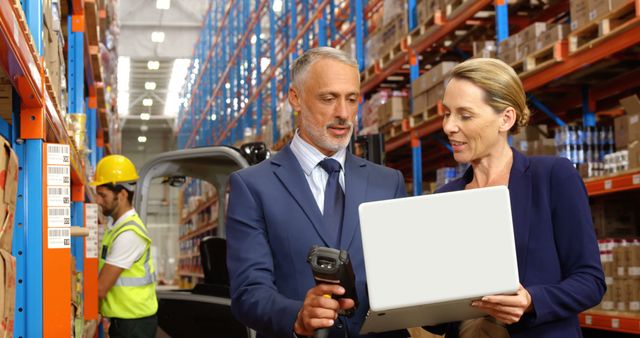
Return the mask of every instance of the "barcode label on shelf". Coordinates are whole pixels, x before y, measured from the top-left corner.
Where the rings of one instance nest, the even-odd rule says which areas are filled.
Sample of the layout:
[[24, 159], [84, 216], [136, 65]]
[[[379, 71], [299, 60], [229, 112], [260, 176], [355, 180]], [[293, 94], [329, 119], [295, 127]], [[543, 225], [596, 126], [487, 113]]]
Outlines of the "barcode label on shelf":
[[47, 158], [47, 164], [70, 165], [70, 148], [68, 145], [60, 144], [46, 144]]
[[49, 207], [48, 210], [48, 227], [68, 227], [71, 225], [70, 218], [70, 207]]
[[49, 228], [48, 231], [48, 249], [65, 248], [70, 248], [70, 228]]
[[612, 189], [612, 181], [610, 180], [605, 180], [604, 183], [604, 189], [607, 190], [608, 190]]
[[59, 206], [66, 207], [70, 206], [70, 187], [47, 187], [47, 206]]
[[586, 315], [585, 318], [585, 323], [588, 325], [592, 325], [592, 316], [590, 315]]
[[94, 204], [87, 203], [85, 206], [85, 226], [89, 229], [89, 234], [85, 240], [86, 246], [86, 250], [85, 254], [86, 258], [98, 258], [99, 247], [98, 232], [98, 205]]
[[640, 183], [640, 174], [636, 174], [634, 175], [633, 175], [632, 179], [633, 185], [639, 185]]
[[612, 318], [611, 321], [611, 327], [616, 329], [619, 328], [620, 324], [620, 320], [617, 318]]
[[47, 185], [70, 185], [70, 166], [47, 166]]

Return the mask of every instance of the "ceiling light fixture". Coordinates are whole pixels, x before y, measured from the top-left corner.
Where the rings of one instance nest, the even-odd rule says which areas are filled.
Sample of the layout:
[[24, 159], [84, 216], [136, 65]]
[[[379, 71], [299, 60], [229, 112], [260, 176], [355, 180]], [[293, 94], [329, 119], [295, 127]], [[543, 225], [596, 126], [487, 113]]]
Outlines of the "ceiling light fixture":
[[176, 59], [173, 64], [166, 97], [164, 107], [165, 108], [163, 114], [166, 116], [176, 116], [180, 106], [180, 93], [182, 92], [188, 72], [190, 64], [190, 59]]
[[138, 142], [141, 143], [146, 143], [147, 141], [147, 137], [145, 136], [138, 136]]
[[147, 81], [146, 83], [145, 81], [145, 89], [148, 90], [155, 90], [156, 88], [156, 82], [151, 81]]
[[272, 8], [274, 12], [279, 13], [282, 11], [283, 5], [283, 1], [281, 0], [276, 0], [273, 2], [273, 6]]
[[165, 33], [160, 31], [155, 31], [151, 33], [151, 41], [155, 43], [163, 43], [165, 39]]
[[156, 3], [156, 8], [162, 10], [166, 10], [170, 9], [170, 0], [157, 0]]
[[140, 128], [141, 132], [145, 132], [149, 130], [149, 126], [147, 125], [141, 125]]
[[147, 66], [149, 70], [158, 70], [160, 66], [160, 62], [159, 61], [151, 60], [153, 61], [148, 61]]
[[150, 114], [148, 113], [141, 113], [140, 115], [140, 119], [143, 120], [150, 120]]
[[118, 58], [117, 71], [117, 106], [119, 115], [123, 116], [128, 115], [129, 111], [129, 93], [130, 71], [130, 57], [121, 56]]
[[154, 106], [153, 105], [153, 99], [148, 98], [144, 98], [146, 99], [143, 99], [143, 106], [148, 107]]

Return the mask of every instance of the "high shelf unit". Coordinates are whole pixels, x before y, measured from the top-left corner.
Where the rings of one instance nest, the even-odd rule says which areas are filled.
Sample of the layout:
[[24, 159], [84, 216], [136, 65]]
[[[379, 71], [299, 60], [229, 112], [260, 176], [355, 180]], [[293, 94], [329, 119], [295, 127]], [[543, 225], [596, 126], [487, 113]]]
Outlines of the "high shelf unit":
[[[0, 1], [0, 64], [11, 84], [12, 118], [0, 119], [0, 134], [11, 142], [18, 159], [18, 188], [14, 225], [12, 255], [16, 257], [16, 284], [14, 330], [14, 337], [68, 337], [80, 333], [85, 321], [98, 321], [97, 282], [97, 224], [91, 228], [92, 238], [73, 237], [76, 229], [85, 227], [85, 208], [96, 214], [97, 209], [90, 204], [95, 200], [87, 182], [97, 162], [104, 154], [104, 141], [108, 124], [108, 109], [112, 108], [105, 102], [102, 72], [99, 55], [99, 25], [106, 17], [103, 0], [44, 1], [40, 0]], [[70, 174], [68, 204], [70, 227], [59, 247], [55, 247], [48, 228], [52, 225], [47, 215], [47, 147], [49, 143], [66, 145], [69, 150]], [[57, 61], [66, 64], [66, 74], [59, 64], [52, 63], [44, 52], [51, 40], [65, 45], [57, 51], [65, 51]], [[80, 137], [80, 133], [70, 133], [68, 120], [78, 121], [74, 126], [86, 131], [86, 142], [73, 142]], [[52, 33], [51, 10], [57, 11], [57, 34]], [[57, 90], [54, 78], [65, 79], [66, 90]], [[75, 270], [77, 276], [62, 272]]]
[[[494, 40], [499, 43], [535, 22], [570, 23], [570, 1], [536, 1], [537, 5], [522, 1], [486, 0], [444, 0], [447, 6], [436, 12], [428, 23], [420, 22], [417, 7], [419, 0], [407, 0], [407, 34], [391, 51], [375, 60], [365, 63], [367, 37], [376, 30], [375, 17], [384, 6], [382, 0], [320, 1], [256, 1], [253, 9], [243, 1], [213, 1], [204, 22], [201, 35], [195, 48], [189, 76], [182, 96], [186, 98], [179, 113], [176, 135], [180, 148], [219, 144], [233, 145], [242, 142], [259, 140], [278, 148], [290, 139], [291, 124], [296, 120], [284, 103], [290, 82], [289, 67], [293, 59], [308, 47], [328, 45], [345, 48], [345, 42], [353, 38], [356, 57], [360, 65], [363, 102], [381, 88], [410, 91], [411, 83], [440, 61], [461, 61], [471, 56], [472, 42], [476, 40]], [[529, 99], [533, 124], [549, 123], [563, 126], [567, 122], [580, 121], [585, 127], [594, 126], [598, 119], [610, 124], [612, 117], [622, 114], [618, 99], [638, 93], [640, 82], [638, 46], [640, 42], [640, 0], [612, 0], [607, 3], [616, 8], [616, 13], [603, 19], [592, 20], [590, 27], [554, 43], [545, 55], [533, 52], [533, 67], [515, 63]], [[442, 107], [438, 104], [433, 115], [417, 120], [409, 115], [396, 124], [395, 132], [385, 138], [386, 165], [400, 169], [411, 184], [414, 195], [422, 194], [422, 178], [433, 178], [437, 168], [454, 163], [442, 129]], [[602, 195], [637, 189], [640, 185], [637, 171], [587, 180], [586, 185], [592, 201]], [[580, 315], [583, 326], [625, 332], [640, 333], [640, 321], [634, 317], [624, 317], [624, 329], [619, 325], [603, 325], [602, 320], [617, 323], [620, 314], [598, 312]], [[362, 127], [362, 110], [358, 122]], [[274, 10], [275, 3], [283, 6]]]

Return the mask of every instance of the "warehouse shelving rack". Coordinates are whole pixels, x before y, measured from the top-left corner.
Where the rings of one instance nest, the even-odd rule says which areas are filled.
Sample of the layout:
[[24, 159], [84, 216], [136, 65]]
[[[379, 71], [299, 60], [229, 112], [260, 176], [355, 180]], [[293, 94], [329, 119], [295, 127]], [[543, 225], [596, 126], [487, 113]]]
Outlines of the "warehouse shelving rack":
[[[105, 102], [96, 96], [104, 93], [101, 83], [101, 72], [98, 53], [97, 27], [94, 18], [98, 17], [98, 6], [95, 0], [71, 0], [73, 13], [69, 15], [68, 70], [69, 113], [86, 113], [90, 155], [86, 156], [79, 152], [68, 135], [64, 115], [44, 85], [48, 80], [42, 56], [43, 4], [38, 0], [15, 1], [0, 1], [0, 63], [13, 85], [13, 121], [0, 121], [0, 133], [11, 142], [19, 160], [18, 186], [12, 254], [16, 257], [16, 307], [14, 325], [14, 337], [54, 337], [71, 335], [70, 306], [71, 275], [59, 272], [69, 271], [71, 255], [76, 256], [76, 269], [84, 272], [84, 319], [97, 319], [97, 259], [85, 257], [84, 239], [73, 238], [70, 249], [49, 249], [43, 226], [43, 177], [44, 143], [56, 143], [68, 145], [70, 149], [71, 171], [71, 225], [84, 227], [84, 203], [93, 201], [93, 195], [87, 184], [87, 175], [105, 151], [99, 142], [105, 138], [98, 126], [98, 117], [105, 124]], [[85, 96], [85, 82], [89, 95]]]

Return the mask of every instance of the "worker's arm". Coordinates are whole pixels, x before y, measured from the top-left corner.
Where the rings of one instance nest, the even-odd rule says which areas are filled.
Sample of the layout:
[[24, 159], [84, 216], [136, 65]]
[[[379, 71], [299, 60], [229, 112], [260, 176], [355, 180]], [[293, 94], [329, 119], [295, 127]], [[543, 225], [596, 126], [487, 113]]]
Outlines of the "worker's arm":
[[99, 274], [98, 283], [98, 296], [100, 300], [104, 299], [111, 288], [116, 282], [120, 275], [125, 269], [105, 263], [101, 270]]

